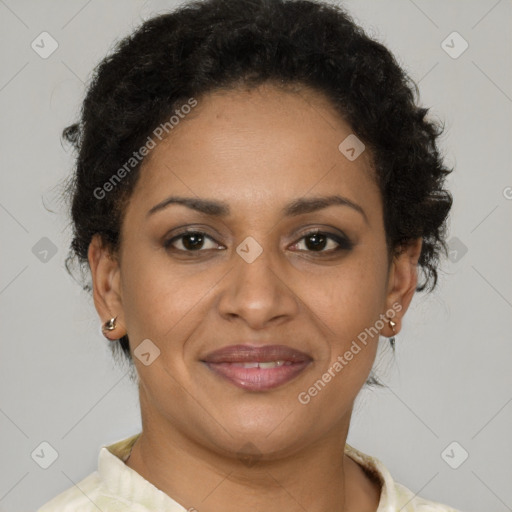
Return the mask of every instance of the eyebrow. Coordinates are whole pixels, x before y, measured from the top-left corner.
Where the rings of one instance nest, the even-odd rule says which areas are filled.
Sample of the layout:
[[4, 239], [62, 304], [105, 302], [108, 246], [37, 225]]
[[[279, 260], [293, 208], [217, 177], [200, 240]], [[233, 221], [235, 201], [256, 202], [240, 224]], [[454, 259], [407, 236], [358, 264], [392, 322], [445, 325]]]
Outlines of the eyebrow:
[[[358, 212], [364, 217], [366, 223], [369, 224], [368, 219], [364, 210], [361, 206], [347, 198], [339, 195], [331, 195], [308, 198], [301, 198], [293, 201], [284, 207], [281, 211], [281, 215], [291, 217], [313, 212], [326, 208], [333, 205], [345, 206], [349, 207]], [[228, 204], [222, 201], [217, 201], [212, 199], [171, 196], [152, 207], [147, 213], [146, 218], [157, 212], [162, 210], [173, 204], [178, 204], [207, 215], [219, 217], [225, 217], [230, 215], [230, 208]]]

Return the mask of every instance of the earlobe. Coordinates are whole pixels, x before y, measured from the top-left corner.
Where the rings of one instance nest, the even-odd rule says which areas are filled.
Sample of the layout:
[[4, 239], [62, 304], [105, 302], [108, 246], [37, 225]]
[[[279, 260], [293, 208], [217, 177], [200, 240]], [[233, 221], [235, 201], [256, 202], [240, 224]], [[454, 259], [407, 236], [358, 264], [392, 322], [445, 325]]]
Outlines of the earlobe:
[[120, 290], [120, 269], [117, 258], [114, 257], [111, 252], [102, 242], [100, 235], [95, 234], [92, 239], [88, 249], [88, 259], [92, 277], [93, 289], [93, 296], [95, 307], [101, 320], [103, 327], [108, 322], [110, 328], [102, 329], [103, 334], [109, 339], [118, 339], [126, 333], [124, 329], [123, 312], [121, 295]]
[[390, 275], [388, 286], [387, 305], [388, 311], [392, 310], [396, 313], [392, 319], [395, 324], [393, 335], [400, 331], [401, 324], [401, 320], [405, 314], [411, 302], [417, 287], [418, 279], [418, 270], [417, 266], [421, 253], [423, 238], [418, 238], [408, 244], [401, 247], [399, 254], [395, 255], [391, 264]]

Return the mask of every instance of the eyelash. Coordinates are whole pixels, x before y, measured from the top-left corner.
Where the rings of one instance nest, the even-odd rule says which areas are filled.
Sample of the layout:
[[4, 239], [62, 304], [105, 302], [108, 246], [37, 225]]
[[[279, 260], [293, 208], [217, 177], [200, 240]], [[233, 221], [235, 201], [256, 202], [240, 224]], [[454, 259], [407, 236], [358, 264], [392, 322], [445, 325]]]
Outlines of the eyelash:
[[[306, 233], [296, 242], [292, 245], [295, 245], [304, 239], [314, 235], [323, 235], [328, 239], [332, 240], [338, 244], [337, 248], [325, 251], [325, 250], [318, 251], [310, 250], [301, 250], [298, 252], [303, 252], [330, 255], [344, 250], [349, 251], [353, 248], [353, 244], [349, 239], [342, 236], [339, 236], [332, 233], [322, 231], [318, 230], [313, 230]], [[196, 253], [204, 252], [209, 249], [187, 250], [172, 248], [172, 244], [176, 241], [181, 239], [188, 235], [196, 234], [201, 235], [205, 238], [209, 239], [217, 244], [215, 240], [204, 232], [197, 230], [190, 229], [181, 232], [177, 234], [170, 239], [164, 242], [164, 246], [167, 250], [171, 250], [192, 255]]]

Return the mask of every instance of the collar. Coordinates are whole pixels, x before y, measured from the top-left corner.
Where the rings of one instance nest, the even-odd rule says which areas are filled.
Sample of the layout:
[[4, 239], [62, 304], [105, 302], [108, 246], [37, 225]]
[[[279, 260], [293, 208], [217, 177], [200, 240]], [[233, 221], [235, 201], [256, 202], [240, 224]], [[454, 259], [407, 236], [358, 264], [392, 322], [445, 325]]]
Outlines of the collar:
[[[111, 444], [102, 446], [98, 458], [98, 472], [101, 479], [111, 494], [123, 500], [128, 504], [140, 504], [145, 505], [150, 509], [157, 509], [163, 512], [186, 512], [185, 508], [125, 464], [135, 442], [142, 433], [141, 432]], [[381, 494], [377, 512], [394, 512], [397, 499], [395, 485], [390, 473], [380, 460], [361, 452], [347, 443], [344, 452], [362, 467], [369, 474], [378, 480], [381, 484]]]

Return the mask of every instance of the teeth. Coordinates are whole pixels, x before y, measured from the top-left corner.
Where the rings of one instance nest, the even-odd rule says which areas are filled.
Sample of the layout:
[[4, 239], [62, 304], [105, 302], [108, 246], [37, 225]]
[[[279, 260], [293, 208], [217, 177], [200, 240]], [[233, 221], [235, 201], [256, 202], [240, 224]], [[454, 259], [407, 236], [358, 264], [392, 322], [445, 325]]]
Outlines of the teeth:
[[246, 363], [233, 363], [237, 366], [239, 366], [245, 368], [257, 368], [259, 363], [257, 362], [250, 362]]
[[236, 363], [231, 363], [234, 365], [245, 368], [255, 368], [260, 367], [258, 368], [266, 369], [278, 367], [288, 364], [292, 364], [290, 362], [286, 361], [287, 362], [280, 360], [279, 361], [263, 362], [258, 362]]
[[284, 364], [284, 361], [274, 361], [270, 362], [260, 362], [258, 367], [266, 369], [269, 368], [273, 368], [281, 366]]

